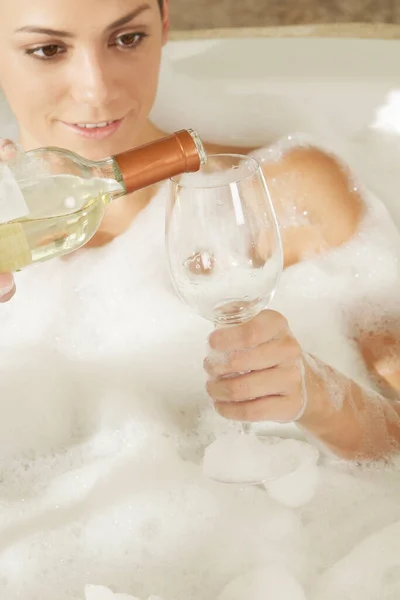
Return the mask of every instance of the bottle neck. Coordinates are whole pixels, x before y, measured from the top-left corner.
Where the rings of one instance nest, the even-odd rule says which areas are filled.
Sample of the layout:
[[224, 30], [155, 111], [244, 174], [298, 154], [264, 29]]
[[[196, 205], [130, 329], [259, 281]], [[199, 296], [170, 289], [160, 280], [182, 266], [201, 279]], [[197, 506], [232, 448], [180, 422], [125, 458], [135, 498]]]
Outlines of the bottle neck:
[[114, 178], [123, 185], [126, 193], [130, 193], [183, 173], [198, 171], [206, 161], [206, 155], [200, 139], [195, 132], [188, 130], [183, 130], [161, 139], [117, 155], [111, 159], [113, 162]]
[[[100, 178], [108, 180], [110, 183], [109, 194], [112, 199], [114, 199], [125, 195], [129, 193], [126, 188], [125, 183], [119, 168], [115, 161], [114, 157], [109, 157], [100, 161], [93, 162], [90, 167], [91, 177], [96, 178]], [[113, 189], [111, 182], [115, 182], [115, 189]]]

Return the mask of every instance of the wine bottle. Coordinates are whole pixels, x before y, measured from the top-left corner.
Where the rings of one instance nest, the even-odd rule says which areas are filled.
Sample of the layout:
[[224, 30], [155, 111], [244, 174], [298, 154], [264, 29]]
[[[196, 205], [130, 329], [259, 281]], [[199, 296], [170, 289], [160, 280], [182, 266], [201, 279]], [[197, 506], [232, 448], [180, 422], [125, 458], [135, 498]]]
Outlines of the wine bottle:
[[15, 162], [0, 164], [0, 272], [12, 272], [33, 263], [64, 255], [76, 250], [88, 242], [98, 229], [106, 207], [114, 199], [180, 174], [197, 171], [206, 161], [206, 155], [200, 139], [194, 130], [182, 130], [164, 138], [99, 161], [89, 161], [74, 153], [60, 148], [47, 147], [33, 150], [23, 154]]

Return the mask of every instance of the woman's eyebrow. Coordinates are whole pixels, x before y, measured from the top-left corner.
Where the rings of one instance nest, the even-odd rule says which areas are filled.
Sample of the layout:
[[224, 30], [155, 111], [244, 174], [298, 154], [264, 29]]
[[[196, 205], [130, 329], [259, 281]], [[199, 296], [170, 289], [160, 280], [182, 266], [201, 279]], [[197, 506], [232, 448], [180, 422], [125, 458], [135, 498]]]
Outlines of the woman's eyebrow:
[[[42, 34], [50, 36], [71, 38], [75, 36], [70, 32], [64, 30], [60, 30], [39, 26], [29, 25], [15, 30], [15, 33], [22, 33], [20, 32], [29, 33]], [[110, 24], [106, 29], [107, 30], [115, 29], [128, 23], [144, 12], [151, 9], [150, 4], [143, 4], [133, 11], [132, 11]]]

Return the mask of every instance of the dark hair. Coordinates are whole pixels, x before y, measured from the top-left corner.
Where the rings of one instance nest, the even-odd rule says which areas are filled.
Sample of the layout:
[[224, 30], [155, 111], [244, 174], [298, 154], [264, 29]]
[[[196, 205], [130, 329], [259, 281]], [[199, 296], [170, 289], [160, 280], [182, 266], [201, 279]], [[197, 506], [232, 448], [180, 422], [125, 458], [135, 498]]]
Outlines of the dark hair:
[[163, 0], [158, 0], [159, 7], [161, 12], [162, 15], [163, 13]]

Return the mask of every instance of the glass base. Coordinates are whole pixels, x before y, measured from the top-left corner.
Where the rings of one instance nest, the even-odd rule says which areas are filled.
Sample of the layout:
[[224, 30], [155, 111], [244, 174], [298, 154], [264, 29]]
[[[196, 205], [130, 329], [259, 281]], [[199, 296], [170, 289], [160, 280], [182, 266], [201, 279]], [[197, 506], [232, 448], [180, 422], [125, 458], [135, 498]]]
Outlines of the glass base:
[[258, 485], [263, 484], [274, 479], [277, 475], [273, 462], [270, 443], [265, 443], [252, 433], [241, 433], [230, 433], [219, 437], [206, 448], [203, 465], [203, 472], [209, 478], [225, 484], [248, 485]]

